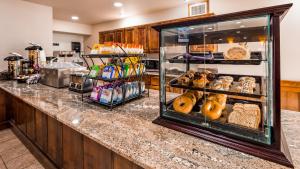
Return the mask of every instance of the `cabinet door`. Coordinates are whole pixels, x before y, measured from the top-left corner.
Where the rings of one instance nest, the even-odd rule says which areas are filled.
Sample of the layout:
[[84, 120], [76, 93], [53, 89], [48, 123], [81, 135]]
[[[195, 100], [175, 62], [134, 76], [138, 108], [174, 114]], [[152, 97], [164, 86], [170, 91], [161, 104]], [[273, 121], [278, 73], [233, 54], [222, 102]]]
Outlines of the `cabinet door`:
[[66, 169], [83, 169], [83, 135], [78, 132], [64, 125], [63, 126], [63, 168]]
[[86, 137], [84, 137], [84, 169], [112, 169], [112, 151], [104, 147], [92, 140]]
[[133, 44], [134, 42], [134, 28], [126, 28], [125, 31], [125, 43], [129, 44]]
[[48, 156], [60, 169], [62, 166], [62, 124], [53, 118], [49, 116], [48, 115], [47, 122], [48, 134], [47, 141], [48, 143], [47, 148], [48, 146], [47, 151]]
[[113, 169], [141, 169], [143, 168], [139, 166], [130, 161], [123, 157], [115, 153], [113, 155]]
[[5, 102], [6, 98], [6, 93], [2, 90], [0, 90], [0, 125], [3, 121], [4, 122], [9, 119], [7, 119], [6, 104], [6, 100]]
[[147, 28], [146, 26], [140, 26], [142, 27], [137, 27], [135, 30], [135, 35], [134, 33], [135, 39], [136, 44], [143, 45], [144, 51], [144, 53], [148, 53], [149, 52], [148, 49], [148, 43]]
[[105, 32], [104, 35], [104, 42], [114, 42], [115, 37], [115, 33], [110, 31], [111, 32]]
[[36, 137], [36, 144], [43, 152], [47, 152], [47, 127], [47, 115], [42, 112], [38, 110], [36, 110], [35, 113], [35, 119]]
[[152, 53], [158, 53], [159, 51], [159, 32], [154, 29], [150, 26], [148, 28], [148, 38], [149, 52]]
[[24, 104], [24, 108], [23, 106], [24, 111], [26, 114], [26, 134], [29, 139], [33, 141], [35, 140], [35, 109], [31, 106], [25, 103]]
[[115, 33], [114, 38], [114, 42], [119, 43], [124, 43], [124, 29], [120, 29], [122, 30], [116, 30]]

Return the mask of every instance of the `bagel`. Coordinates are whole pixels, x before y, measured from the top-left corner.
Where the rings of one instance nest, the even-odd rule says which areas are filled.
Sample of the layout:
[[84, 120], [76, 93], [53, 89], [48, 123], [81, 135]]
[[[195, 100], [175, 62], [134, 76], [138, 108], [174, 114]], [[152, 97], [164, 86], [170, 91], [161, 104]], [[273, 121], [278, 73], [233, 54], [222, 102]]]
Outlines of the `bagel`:
[[224, 110], [226, 106], [227, 96], [226, 94], [215, 94], [208, 96], [207, 100], [216, 101], [222, 106], [222, 110]]
[[201, 91], [193, 91], [193, 92], [196, 97], [198, 102], [203, 96], [203, 92]]
[[207, 100], [203, 105], [201, 110], [203, 115], [211, 120], [216, 120], [221, 117], [222, 113], [222, 105], [216, 101], [214, 100]]
[[193, 103], [193, 107], [195, 105], [197, 101], [198, 101], [196, 96], [195, 95], [193, 91], [189, 91], [185, 93], [184, 92], [183, 96], [186, 96], [192, 99]]
[[182, 113], [187, 114], [191, 112], [193, 108], [193, 101], [191, 97], [189, 96], [183, 95], [178, 97], [174, 100], [173, 105], [173, 107], [176, 112], [178, 112]]

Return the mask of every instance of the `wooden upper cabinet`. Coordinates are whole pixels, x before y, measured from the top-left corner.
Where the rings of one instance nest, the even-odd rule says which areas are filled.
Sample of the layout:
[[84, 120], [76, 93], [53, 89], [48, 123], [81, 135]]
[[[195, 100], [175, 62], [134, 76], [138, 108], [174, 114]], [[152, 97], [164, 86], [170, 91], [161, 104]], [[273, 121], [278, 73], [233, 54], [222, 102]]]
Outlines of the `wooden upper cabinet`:
[[136, 27], [135, 30], [135, 35], [134, 39], [135, 37], [134, 41], [135, 39], [135, 44], [143, 45], [144, 51], [146, 53], [148, 53], [149, 52], [148, 47], [148, 43], [147, 28], [146, 26], [139, 26], [141, 27]]
[[100, 32], [99, 35], [99, 43], [104, 44], [102, 43], [109, 42], [115, 42], [119, 43], [136, 44], [143, 45], [144, 49], [144, 53], [158, 53], [159, 51], [159, 33], [154, 29], [150, 26], [147, 25], [143, 26], [139, 26], [135, 27], [116, 30], [112, 31]]
[[119, 29], [121, 30], [116, 30], [115, 33], [114, 38], [114, 42], [119, 43], [124, 43], [124, 38], [125, 40], [124, 35], [124, 29]]
[[105, 41], [105, 33], [103, 32], [99, 32], [99, 44], [103, 44]]
[[135, 40], [134, 36], [135, 36], [134, 28], [126, 28], [124, 32], [125, 32], [125, 43], [130, 44], [131, 44], [135, 43], [134, 38]]
[[151, 25], [148, 28], [148, 43], [149, 53], [158, 53], [159, 51], [159, 32], [152, 28]]
[[113, 31], [107, 31], [109, 32], [104, 32], [104, 42], [114, 42], [115, 38], [115, 32]]

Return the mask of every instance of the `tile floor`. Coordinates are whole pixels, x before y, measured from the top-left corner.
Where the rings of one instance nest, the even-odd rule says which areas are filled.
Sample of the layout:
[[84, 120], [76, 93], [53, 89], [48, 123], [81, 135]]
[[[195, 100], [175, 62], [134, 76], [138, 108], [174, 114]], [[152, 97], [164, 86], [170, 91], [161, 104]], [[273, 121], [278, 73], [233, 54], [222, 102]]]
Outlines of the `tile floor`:
[[0, 133], [0, 169], [44, 169], [44, 168], [38, 161], [22, 143], [9, 128], [5, 130], [1, 130]]

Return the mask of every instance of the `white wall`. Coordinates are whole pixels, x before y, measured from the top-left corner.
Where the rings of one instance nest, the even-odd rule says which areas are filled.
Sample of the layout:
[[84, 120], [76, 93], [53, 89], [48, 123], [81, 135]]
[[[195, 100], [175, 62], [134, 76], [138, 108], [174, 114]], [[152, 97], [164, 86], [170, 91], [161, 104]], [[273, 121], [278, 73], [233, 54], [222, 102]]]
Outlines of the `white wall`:
[[54, 32], [53, 35], [53, 43], [59, 43], [59, 46], [53, 46], [53, 51], [71, 51], [71, 42], [80, 42], [81, 44], [81, 50], [83, 50], [84, 44], [84, 35], [71, 34], [58, 32]]
[[17, 52], [25, 56], [26, 56], [25, 47], [29, 46], [28, 42], [34, 42], [42, 45], [45, 50], [47, 55], [52, 55], [52, 8], [19, 0], [0, 0], [0, 58], [0, 71], [7, 69], [7, 64], [3, 60], [4, 56], [8, 56], [8, 52]]
[[[300, 39], [300, 32], [297, 30], [300, 30], [300, 4], [299, 0], [253, 0], [249, 1], [231, 0], [210, 0], [210, 11], [216, 14], [221, 14], [264, 7], [288, 3], [295, 3], [291, 9], [284, 19], [281, 25], [281, 62], [282, 76], [281, 74], [283, 80], [291, 80], [300, 81], [300, 69], [298, 65], [300, 62], [300, 57], [298, 57], [298, 39]], [[93, 31], [91, 37], [87, 39], [86, 44], [91, 45], [98, 42], [98, 32], [106, 30], [115, 29], [129, 26], [138, 25], [170, 19], [180, 18], [188, 16], [187, 9], [187, 5], [179, 7], [152, 14], [142, 15], [126, 18], [121, 20], [103, 23], [93, 26]]]
[[70, 33], [75, 34], [87, 35], [91, 35], [92, 33], [92, 27], [91, 25], [83, 24], [72, 22], [65, 21], [59, 20], [55, 20], [54, 18], [53, 23], [53, 31], [58, 32]]

